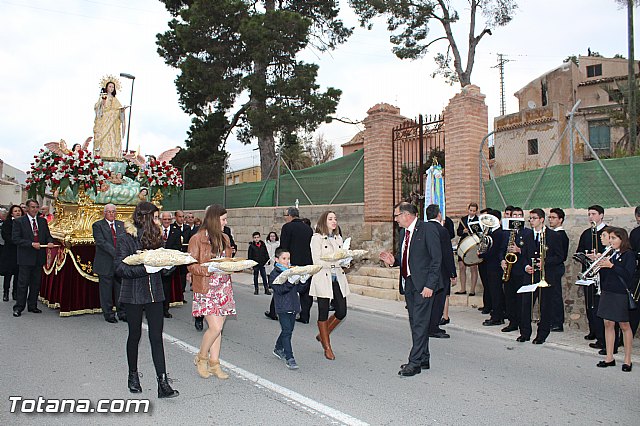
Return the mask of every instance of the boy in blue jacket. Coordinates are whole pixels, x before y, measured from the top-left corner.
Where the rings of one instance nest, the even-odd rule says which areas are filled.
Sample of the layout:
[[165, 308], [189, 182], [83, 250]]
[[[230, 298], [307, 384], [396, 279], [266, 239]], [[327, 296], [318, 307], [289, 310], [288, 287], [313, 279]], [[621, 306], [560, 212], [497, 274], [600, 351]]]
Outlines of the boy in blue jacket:
[[273, 284], [274, 280], [284, 271], [290, 268], [290, 253], [286, 249], [278, 247], [275, 252], [275, 262], [273, 271], [269, 274], [269, 282], [274, 294], [275, 311], [276, 311], [281, 328], [281, 332], [276, 342], [273, 354], [279, 358], [285, 360], [287, 368], [294, 370], [299, 368], [293, 356], [291, 339], [295, 324], [295, 318], [301, 309], [299, 293], [306, 291], [309, 285], [309, 279], [304, 283], [295, 284], [300, 280], [300, 276], [292, 276], [282, 284]]

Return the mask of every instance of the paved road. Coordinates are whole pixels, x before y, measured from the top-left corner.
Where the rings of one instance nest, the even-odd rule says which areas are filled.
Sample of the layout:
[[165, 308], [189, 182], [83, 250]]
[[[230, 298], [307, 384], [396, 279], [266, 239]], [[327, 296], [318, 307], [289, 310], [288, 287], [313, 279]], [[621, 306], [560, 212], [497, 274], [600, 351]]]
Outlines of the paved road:
[[[573, 424], [637, 424], [640, 417], [638, 372], [622, 373], [619, 368], [597, 369], [594, 364], [601, 358], [593, 355], [514, 342], [453, 328], [452, 339], [432, 341], [432, 369], [412, 378], [400, 378], [397, 374], [399, 364], [405, 362], [411, 342], [407, 320], [353, 310], [331, 337], [337, 359], [333, 362], [324, 360], [320, 344], [315, 341], [316, 326], [296, 324], [293, 343], [300, 370], [290, 371], [270, 353], [279, 330], [277, 322], [266, 319], [262, 314], [270, 299], [264, 295], [254, 296], [251, 287], [238, 284], [235, 291], [239, 315], [226, 323], [222, 359], [232, 375], [231, 380], [202, 379], [197, 376], [192, 360], [201, 335], [193, 327], [188, 306], [172, 309], [175, 318], [165, 321], [165, 349], [169, 374], [182, 394], [173, 400], [158, 400], [148, 341], [145, 334], [141, 342], [139, 370], [144, 374], [142, 396], [151, 399], [151, 414], [128, 414], [125, 420], [142, 424], [172, 424], [176, 423], [290, 425], [356, 424], [394, 425]], [[11, 414], [9, 396], [56, 398], [86, 398], [95, 402], [103, 398], [130, 398], [126, 385], [126, 363], [125, 354], [126, 324], [108, 325], [99, 315], [59, 318], [56, 311], [47, 309], [40, 315], [25, 313], [18, 320], [11, 316], [11, 303], [1, 303], [0, 308], [0, 356], [3, 361], [0, 371], [0, 424], [111, 424], [122, 421], [122, 414]]]

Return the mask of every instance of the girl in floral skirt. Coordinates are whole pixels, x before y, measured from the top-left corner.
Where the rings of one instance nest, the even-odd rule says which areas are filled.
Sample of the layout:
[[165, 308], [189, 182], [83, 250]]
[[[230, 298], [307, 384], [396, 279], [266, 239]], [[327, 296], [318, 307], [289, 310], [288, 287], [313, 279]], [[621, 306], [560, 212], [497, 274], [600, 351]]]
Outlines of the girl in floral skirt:
[[203, 223], [198, 232], [190, 239], [188, 251], [199, 262], [188, 266], [188, 270], [192, 275], [192, 282], [194, 298], [192, 312], [193, 317], [204, 316], [209, 327], [203, 336], [199, 351], [194, 360], [199, 375], [205, 379], [213, 375], [220, 379], [226, 379], [230, 377], [221, 369], [219, 359], [221, 344], [222, 331], [226, 316], [236, 314], [235, 304], [230, 275], [217, 272], [211, 272], [207, 267], [200, 265], [218, 257], [232, 257], [232, 250], [228, 236], [222, 232], [227, 222], [227, 212], [221, 205], [211, 205], [206, 210]]

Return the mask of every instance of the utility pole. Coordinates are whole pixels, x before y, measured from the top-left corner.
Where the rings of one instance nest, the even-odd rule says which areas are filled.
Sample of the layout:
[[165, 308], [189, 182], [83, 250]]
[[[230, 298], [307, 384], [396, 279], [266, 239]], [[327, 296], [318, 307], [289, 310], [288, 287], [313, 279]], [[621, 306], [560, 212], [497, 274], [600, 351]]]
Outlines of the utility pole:
[[504, 77], [504, 64], [512, 61], [504, 58], [505, 55], [498, 53], [498, 64], [491, 68], [498, 68], [500, 73], [500, 116], [505, 115], [506, 110], [505, 103]]
[[636, 143], [636, 125], [637, 121], [636, 100], [635, 62], [634, 55], [634, 27], [633, 23], [634, 5], [634, 0], [628, 0], [627, 8], [628, 12], [628, 81], [629, 93], [628, 97], [629, 103], [629, 146], [631, 154], [635, 153], [637, 148]]

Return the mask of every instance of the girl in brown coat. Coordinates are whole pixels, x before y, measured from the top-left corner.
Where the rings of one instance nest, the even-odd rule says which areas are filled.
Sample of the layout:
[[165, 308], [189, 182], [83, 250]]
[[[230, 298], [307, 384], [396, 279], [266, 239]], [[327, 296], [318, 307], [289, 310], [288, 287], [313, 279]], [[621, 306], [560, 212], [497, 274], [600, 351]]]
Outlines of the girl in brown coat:
[[207, 208], [203, 223], [199, 230], [189, 241], [188, 252], [199, 262], [188, 266], [188, 270], [192, 275], [192, 283], [194, 295], [192, 314], [195, 317], [204, 316], [209, 327], [203, 336], [199, 351], [194, 360], [199, 375], [205, 379], [213, 375], [220, 379], [225, 379], [229, 377], [220, 367], [219, 357], [221, 344], [221, 334], [226, 316], [236, 314], [230, 275], [217, 272], [210, 272], [209, 268], [200, 265], [218, 257], [232, 257], [232, 250], [230, 241], [227, 235], [223, 233], [223, 229], [227, 222], [227, 212], [221, 205], [212, 205]]

